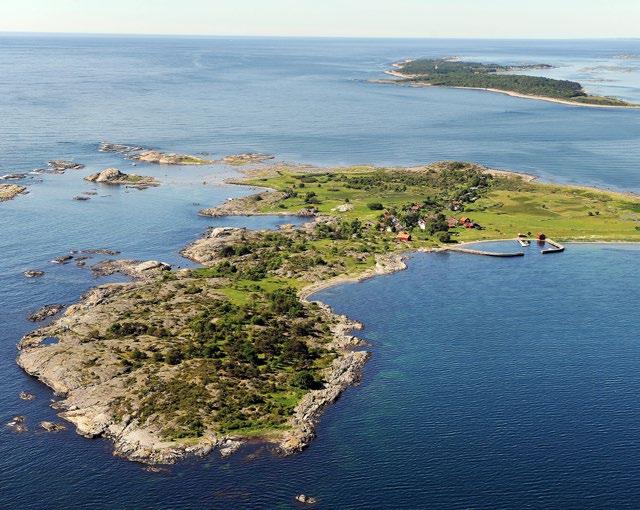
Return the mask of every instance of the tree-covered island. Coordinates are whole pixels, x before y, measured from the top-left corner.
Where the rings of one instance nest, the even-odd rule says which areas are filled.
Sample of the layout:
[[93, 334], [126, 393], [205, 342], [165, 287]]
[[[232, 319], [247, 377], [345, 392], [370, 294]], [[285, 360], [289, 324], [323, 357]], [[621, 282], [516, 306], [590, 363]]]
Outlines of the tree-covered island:
[[547, 69], [552, 67], [544, 64], [537, 65], [507, 66], [449, 59], [416, 59], [394, 64], [394, 70], [387, 73], [400, 78], [395, 83], [419, 86], [437, 86], [480, 89], [528, 97], [582, 105], [618, 107], [637, 107], [635, 105], [614, 97], [597, 96], [588, 94], [578, 82], [521, 74], [522, 72], [533, 69]]
[[305, 298], [315, 289], [338, 282], [403, 269], [402, 253], [418, 250], [438, 250], [462, 241], [514, 238], [518, 232], [544, 232], [559, 240], [606, 241], [640, 241], [640, 201], [637, 197], [585, 188], [537, 183], [523, 176], [490, 170], [475, 164], [444, 162], [411, 169], [360, 167], [325, 169], [275, 165], [247, 173], [242, 183], [270, 189], [202, 211], [203, 215], [248, 214], [291, 214], [307, 216], [310, 221], [299, 227], [288, 226], [277, 231], [251, 231], [239, 228], [215, 228], [184, 249], [183, 255], [202, 264], [200, 268], [165, 271], [136, 282], [103, 285], [90, 291], [59, 320], [24, 337], [20, 344], [19, 365], [58, 392], [61, 416], [74, 423], [81, 435], [110, 437], [117, 453], [134, 460], [153, 463], [171, 462], [186, 454], [204, 454], [216, 448], [227, 454], [248, 438], [257, 438], [274, 443], [286, 454], [301, 449], [313, 438], [315, 423], [324, 407], [335, 400], [345, 388], [356, 381], [368, 355], [359, 341], [348, 334], [356, 324]]

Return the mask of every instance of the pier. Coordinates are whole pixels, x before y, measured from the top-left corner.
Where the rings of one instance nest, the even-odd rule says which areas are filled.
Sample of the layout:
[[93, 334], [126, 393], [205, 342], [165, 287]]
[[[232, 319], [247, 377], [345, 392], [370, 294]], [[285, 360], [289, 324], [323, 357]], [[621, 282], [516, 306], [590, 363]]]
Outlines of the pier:
[[[520, 257], [526, 254], [523, 252], [494, 252], [477, 249], [454, 246], [446, 247], [446, 250], [476, 255], [507, 258], [510, 257]], [[543, 242], [551, 246], [550, 248], [541, 249], [541, 254], [550, 254], [563, 252], [565, 248], [563, 245], [550, 239], [538, 239], [537, 242]], [[533, 239], [518, 237], [515, 240], [519, 245], [526, 248], [530, 246]], [[478, 241], [479, 244], [484, 241]]]
[[544, 241], [553, 247], [541, 250], [542, 255], [546, 254], [559, 253], [564, 251], [565, 247], [559, 243], [556, 242], [550, 239], [547, 239]]
[[474, 249], [459, 247], [448, 247], [447, 250], [452, 251], [470, 254], [477, 255], [497, 257], [520, 257], [526, 254], [523, 252], [493, 252]]

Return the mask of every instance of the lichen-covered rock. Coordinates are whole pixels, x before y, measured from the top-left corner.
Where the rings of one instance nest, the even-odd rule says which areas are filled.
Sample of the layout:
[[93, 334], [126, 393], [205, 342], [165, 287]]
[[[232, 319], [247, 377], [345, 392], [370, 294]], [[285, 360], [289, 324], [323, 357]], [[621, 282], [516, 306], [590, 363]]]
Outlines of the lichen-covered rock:
[[163, 272], [171, 269], [170, 265], [162, 262], [156, 261], [122, 260], [106, 260], [92, 266], [92, 271], [95, 276], [104, 276], [116, 273], [121, 273], [139, 279], [147, 279], [152, 278]]
[[48, 165], [51, 170], [57, 173], [63, 173], [67, 170], [77, 170], [85, 168], [83, 164], [76, 163], [72, 161], [60, 160], [53, 160], [48, 162]]
[[108, 168], [98, 173], [92, 174], [86, 177], [85, 180], [92, 182], [114, 185], [126, 185], [130, 187], [140, 188], [140, 189], [159, 185], [158, 181], [155, 178], [146, 176], [141, 176], [134, 174], [127, 174], [122, 172], [116, 168]]
[[26, 192], [27, 188], [26, 187], [13, 184], [0, 184], [0, 202], [7, 201], [12, 199], [21, 194]]
[[275, 156], [261, 153], [243, 153], [241, 154], [231, 155], [224, 157], [222, 161], [227, 164], [237, 166], [249, 164], [253, 164], [262, 163], [269, 160], [273, 160]]
[[213, 163], [213, 161], [197, 156], [185, 154], [166, 153], [152, 150], [146, 150], [130, 156], [134, 159], [143, 162], [166, 165], [204, 165]]

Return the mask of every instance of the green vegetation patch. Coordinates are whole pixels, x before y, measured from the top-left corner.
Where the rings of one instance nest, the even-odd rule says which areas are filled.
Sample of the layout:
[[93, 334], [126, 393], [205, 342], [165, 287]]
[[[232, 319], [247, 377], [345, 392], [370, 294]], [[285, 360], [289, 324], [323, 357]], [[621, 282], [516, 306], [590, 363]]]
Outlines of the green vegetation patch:
[[524, 71], [530, 69], [544, 69], [552, 67], [547, 65], [531, 66], [507, 66], [442, 59], [419, 59], [399, 65], [399, 70], [402, 74], [407, 75], [407, 82], [420, 83], [438, 86], [493, 89], [521, 94], [529, 96], [537, 96], [596, 105], [613, 106], [631, 106], [631, 104], [616, 98], [588, 95], [580, 83], [567, 80], [560, 80], [543, 77], [520, 74], [511, 74], [515, 71]]

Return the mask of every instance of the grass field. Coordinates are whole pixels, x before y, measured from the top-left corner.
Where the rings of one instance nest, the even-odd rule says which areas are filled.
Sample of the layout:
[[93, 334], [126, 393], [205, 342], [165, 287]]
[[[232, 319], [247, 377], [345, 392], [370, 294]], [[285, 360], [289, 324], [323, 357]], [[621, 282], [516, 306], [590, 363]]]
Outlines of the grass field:
[[[463, 211], [455, 211], [445, 207], [440, 211], [448, 217], [470, 217], [482, 226], [482, 230], [456, 227], [450, 230], [455, 241], [511, 238], [520, 233], [544, 233], [551, 238], [566, 241], [640, 241], [640, 198], [630, 195], [581, 187], [528, 182], [516, 176], [493, 178], [484, 192], [474, 202], [465, 204]], [[280, 169], [277, 175], [249, 178], [247, 183], [283, 191], [295, 189], [297, 195], [265, 207], [262, 212], [296, 213], [310, 205], [305, 200], [309, 193], [314, 193], [314, 206], [320, 214], [336, 216], [342, 219], [376, 222], [383, 211], [370, 209], [367, 204], [380, 203], [386, 211], [442, 194], [443, 190], [427, 186], [408, 186], [404, 189], [353, 189], [340, 179], [344, 176], [372, 176], [389, 170], [355, 167], [338, 169], [316, 175], [299, 175], [293, 170]], [[434, 238], [414, 228], [412, 232], [418, 246]]]

